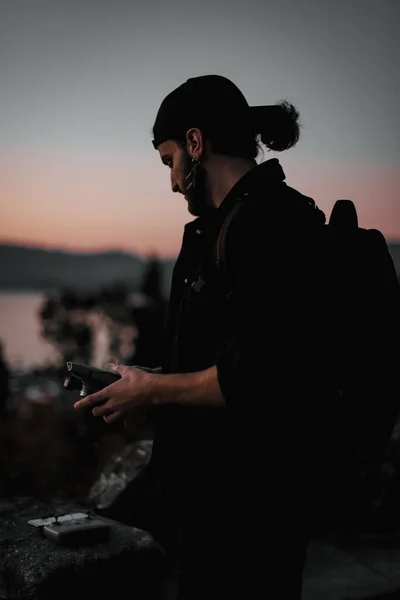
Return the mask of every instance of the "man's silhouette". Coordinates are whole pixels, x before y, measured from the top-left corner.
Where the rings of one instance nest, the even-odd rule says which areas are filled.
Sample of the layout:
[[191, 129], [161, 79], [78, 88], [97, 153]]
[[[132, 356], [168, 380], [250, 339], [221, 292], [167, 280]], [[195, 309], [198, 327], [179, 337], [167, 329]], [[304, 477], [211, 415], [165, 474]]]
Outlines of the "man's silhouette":
[[[146, 474], [160, 492], [159, 503], [154, 505], [153, 533], [170, 551], [179, 550], [179, 600], [274, 597], [301, 599], [302, 573], [308, 540], [327, 518], [327, 499], [334, 489], [332, 475], [337, 467], [331, 445], [343, 437], [333, 427], [339, 392], [331, 364], [340, 349], [326, 335], [326, 291], [320, 283], [325, 265], [317, 250], [326, 217], [311, 200], [286, 184], [284, 171], [276, 158], [257, 164], [261, 141], [270, 150], [282, 151], [295, 145], [299, 139], [298, 111], [290, 104], [250, 107], [240, 90], [232, 82], [217, 75], [191, 78], [168, 95], [162, 102], [153, 127], [153, 144], [169, 171], [172, 191], [182, 194], [194, 219], [185, 226], [181, 250], [174, 268], [168, 314], [165, 354], [156, 373], [122, 365], [116, 367], [122, 379], [76, 404], [76, 408], [88, 407], [109, 423], [137, 411], [150, 410], [156, 419], [153, 453]], [[217, 266], [216, 251], [222, 226], [238, 203], [242, 205], [230, 223], [225, 243], [229, 281]], [[342, 456], [352, 463], [352, 449], [343, 442]]]

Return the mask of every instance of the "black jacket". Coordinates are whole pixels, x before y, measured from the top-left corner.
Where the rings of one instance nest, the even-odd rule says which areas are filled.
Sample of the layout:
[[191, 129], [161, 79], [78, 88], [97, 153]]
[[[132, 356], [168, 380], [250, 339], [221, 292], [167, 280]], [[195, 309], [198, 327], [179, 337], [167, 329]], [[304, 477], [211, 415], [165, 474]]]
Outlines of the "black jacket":
[[[349, 298], [343, 298], [342, 271], [349, 272], [349, 283], [356, 273], [356, 288], [360, 279], [358, 253], [345, 247], [339, 259], [333, 252], [331, 265], [319, 242], [326, 218], [311, 199], [286, 185], [283, 170], [275, 158], [253, 168], [236, 184], [209, 220], [197, 219], [185, 226], [182, 248], [174, 268], [169, 309], [164, 372], [194, 372], [216, 364], [220, 386], [228, 406], [214, 409], [171, 406], [158, 409], [153, 451], [148, 471], [162, 495], [154, 512], [159, 520], [153, 531], [167, 547], [179, 521], [188, 524], [189, 538], [198, 564], [214, 545], [217, 556], [231, 552], [242, 560], [247, 554], [254, 559], [255, 539], [271, 539], [271, 530], [286, 528], [294, 542], [343, 526], [343, 519], [363, 518], [355, 475], [357, 448], [353, 447], [354, 430], [365, 407], [365, 398], [370, 386], [371, 416], [376, 420], [382, 396], [382, 380], [373, 362], [370, 369], [377, 386], [366, 380], [366, 369], [355, 373], [357, 387], [362, 380], [361, 393], [347, 399], [340, 394], [337, 374], [343, 370], [344, 345], [349, 338], [341, 320]], [[386, 284], [381, 281], [370, 303], [360, 295], [344, 326], [370, 331], [374, 303], [379, 300], [377, 332], [390, 336], [390, 323], [383, 320], [387, 312], [394, 313], [386, 303]], [[223, 222], [240, 201], [241, 205], [229, 226], [226, 237], [226, 270], [216, 267], [216, 249]], [[372, 264], [380, 280], [383, 275], [382, 263], [376, 264], [373, 250], [364, 268], [370, 273]], [[240, 546], [236, 537], [238, 523], [251, 536]], [[351, 367], [360, 348], [349, 350]], [[371, 345], [364, 334], [366, 351], [359, 354], [364, 358]], [[335, 268], [340, 271], [336, 290]], [[397, 373], [393, 360], [389, 371]], [[215, 543], [217, 531], [221, 532], [220, 541]], [[390, 390], [386, 397], [393, 404]]]
[[[314, 285], [319, 267], [315, 255], [314, 239], [325, 222], [325, 217], [312, 200], [286, 185], [284, 172], [276, 158], [252, 168], [231, 190], [210, 220], [197, 219], [186, 225], [181, 250], [173, 272], [167, 332], [167, 347], [163, 368], [164, 372], [194, 372], [216, 365], [220, 385], [228, 407], [213, 409], [172, 406], [159, 409], [151, 464], [180, 497], [199, 497], [199, 490], [229, 490], [238, 482], [238, 471], [251, 477], [249, 463], [258, 471], [284, 468], [285, 473], [294, 456], [303, 461], [296, 446], [301, 417], [308, 431], [301, 429], [301, 438], [307, 440], [310, 414], [321, 382], [321, 358], [318, 337], [321, 333], [321, 310], [314, 298]], [[226, 260], [229, 271], [229, 279], [215, 264], [215, 250], [222, 223], [239, 200], [244, 202], [229, 227], [226, 242]], [[251, 444], [251, 458], [243, 455], [242, 444]], [[281, 452], [290, 439], [290, 451]], [[239, 465], [244, 460], [247, 466], [240, 470]], [[292, 464], [290, 468], [297, 472], [298, 466]]]

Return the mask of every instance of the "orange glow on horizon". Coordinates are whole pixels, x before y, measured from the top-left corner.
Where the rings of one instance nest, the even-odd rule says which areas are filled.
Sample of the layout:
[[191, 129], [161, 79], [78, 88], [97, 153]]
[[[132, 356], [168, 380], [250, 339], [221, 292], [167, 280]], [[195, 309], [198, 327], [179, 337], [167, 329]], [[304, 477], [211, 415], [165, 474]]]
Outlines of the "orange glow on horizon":
[[[22, 153], [0, 155], [0, 201], [2, 208], [2, 217], [0, 225], [0, 242], [30, 245], [63, 250], [89, 252], [111, 250], [127, 251], [146, 256], [155, 254], [162, 258], [175, 258], [179, 252], [184, 225], [193, 219], [182, 196], [171, 192], [168, 171], [155, 156], [140, 158], [125, 155], [119, 158], [68, 155], [55, 152], [41, 155]], [[292, 155], [281, 155], [280, 160], [287, 176], [287, 183], [315, 200], [328, 217], [336, 198], [350, 198], [356, 203], [361, 227], [380, 229], [388, 241], [400, 239], [400, 214], [399, 205], [400, 187], [396, 166], [372, 165], [305, 164]]]

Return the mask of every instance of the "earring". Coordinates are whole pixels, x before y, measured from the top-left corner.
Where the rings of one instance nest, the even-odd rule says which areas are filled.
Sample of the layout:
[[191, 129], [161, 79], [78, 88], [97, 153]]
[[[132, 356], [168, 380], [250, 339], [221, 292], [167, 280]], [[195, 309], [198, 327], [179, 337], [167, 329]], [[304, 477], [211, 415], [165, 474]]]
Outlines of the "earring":
[[186, 187], [186, 191], [192, 188], [195, 188], [196, 184], [196, 176], [197, 170], [200, 164], [200, 160], [199, 162], [195, 157], [192, 157], [192, 167], [185, 179], [186, 182], [190, 177], [190, 181]]

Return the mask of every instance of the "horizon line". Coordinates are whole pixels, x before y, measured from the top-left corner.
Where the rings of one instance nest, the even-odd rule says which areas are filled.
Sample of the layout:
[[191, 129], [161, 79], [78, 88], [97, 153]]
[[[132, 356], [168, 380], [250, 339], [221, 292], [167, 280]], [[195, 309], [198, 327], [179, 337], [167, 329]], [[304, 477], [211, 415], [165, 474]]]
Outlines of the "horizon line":
[[[132, 249], [128, 249], [123, 247], [111, 246], [104, 247], [94, 246], [90, 249], [65, 246], [58, 246], [47, 244], [31, 242], [23, 242], [5, 239], [0, 238], [0, 246], [18, 247], [28, 249], [34, 249], [43, 250], [51, 252], [56, 252], [74, 254], [93, 254], [116, 253], [129, 254], [144, 259], [157, 258], [160, 260], [175, 260], [178, 255], [162, 255], [156, 251], [148, 252], [142, 252]], [[400, 237], [398, 241], [400, 244]]]
[[[115, 252], [135, 255], [139, 257], [146, 258], [156, 257], [168, 260], [177, 257], [178, 251], [175, 256], [169, 255], [163, 256], [154, 250], [149, 252], [142, 252], [124, 247], [112, 246], [94, 246], [90, 249], [84, 248], [56, 245], [41, 243], [17, 241], [4, 238], [0, 238], [0, 246], [6, 246], [21, 247], [29, 249], [38, 249], [76, 254], [87, 254]], [[387, 244], [400, 244], [400, 238], [389, 238], [385, 237]]]

